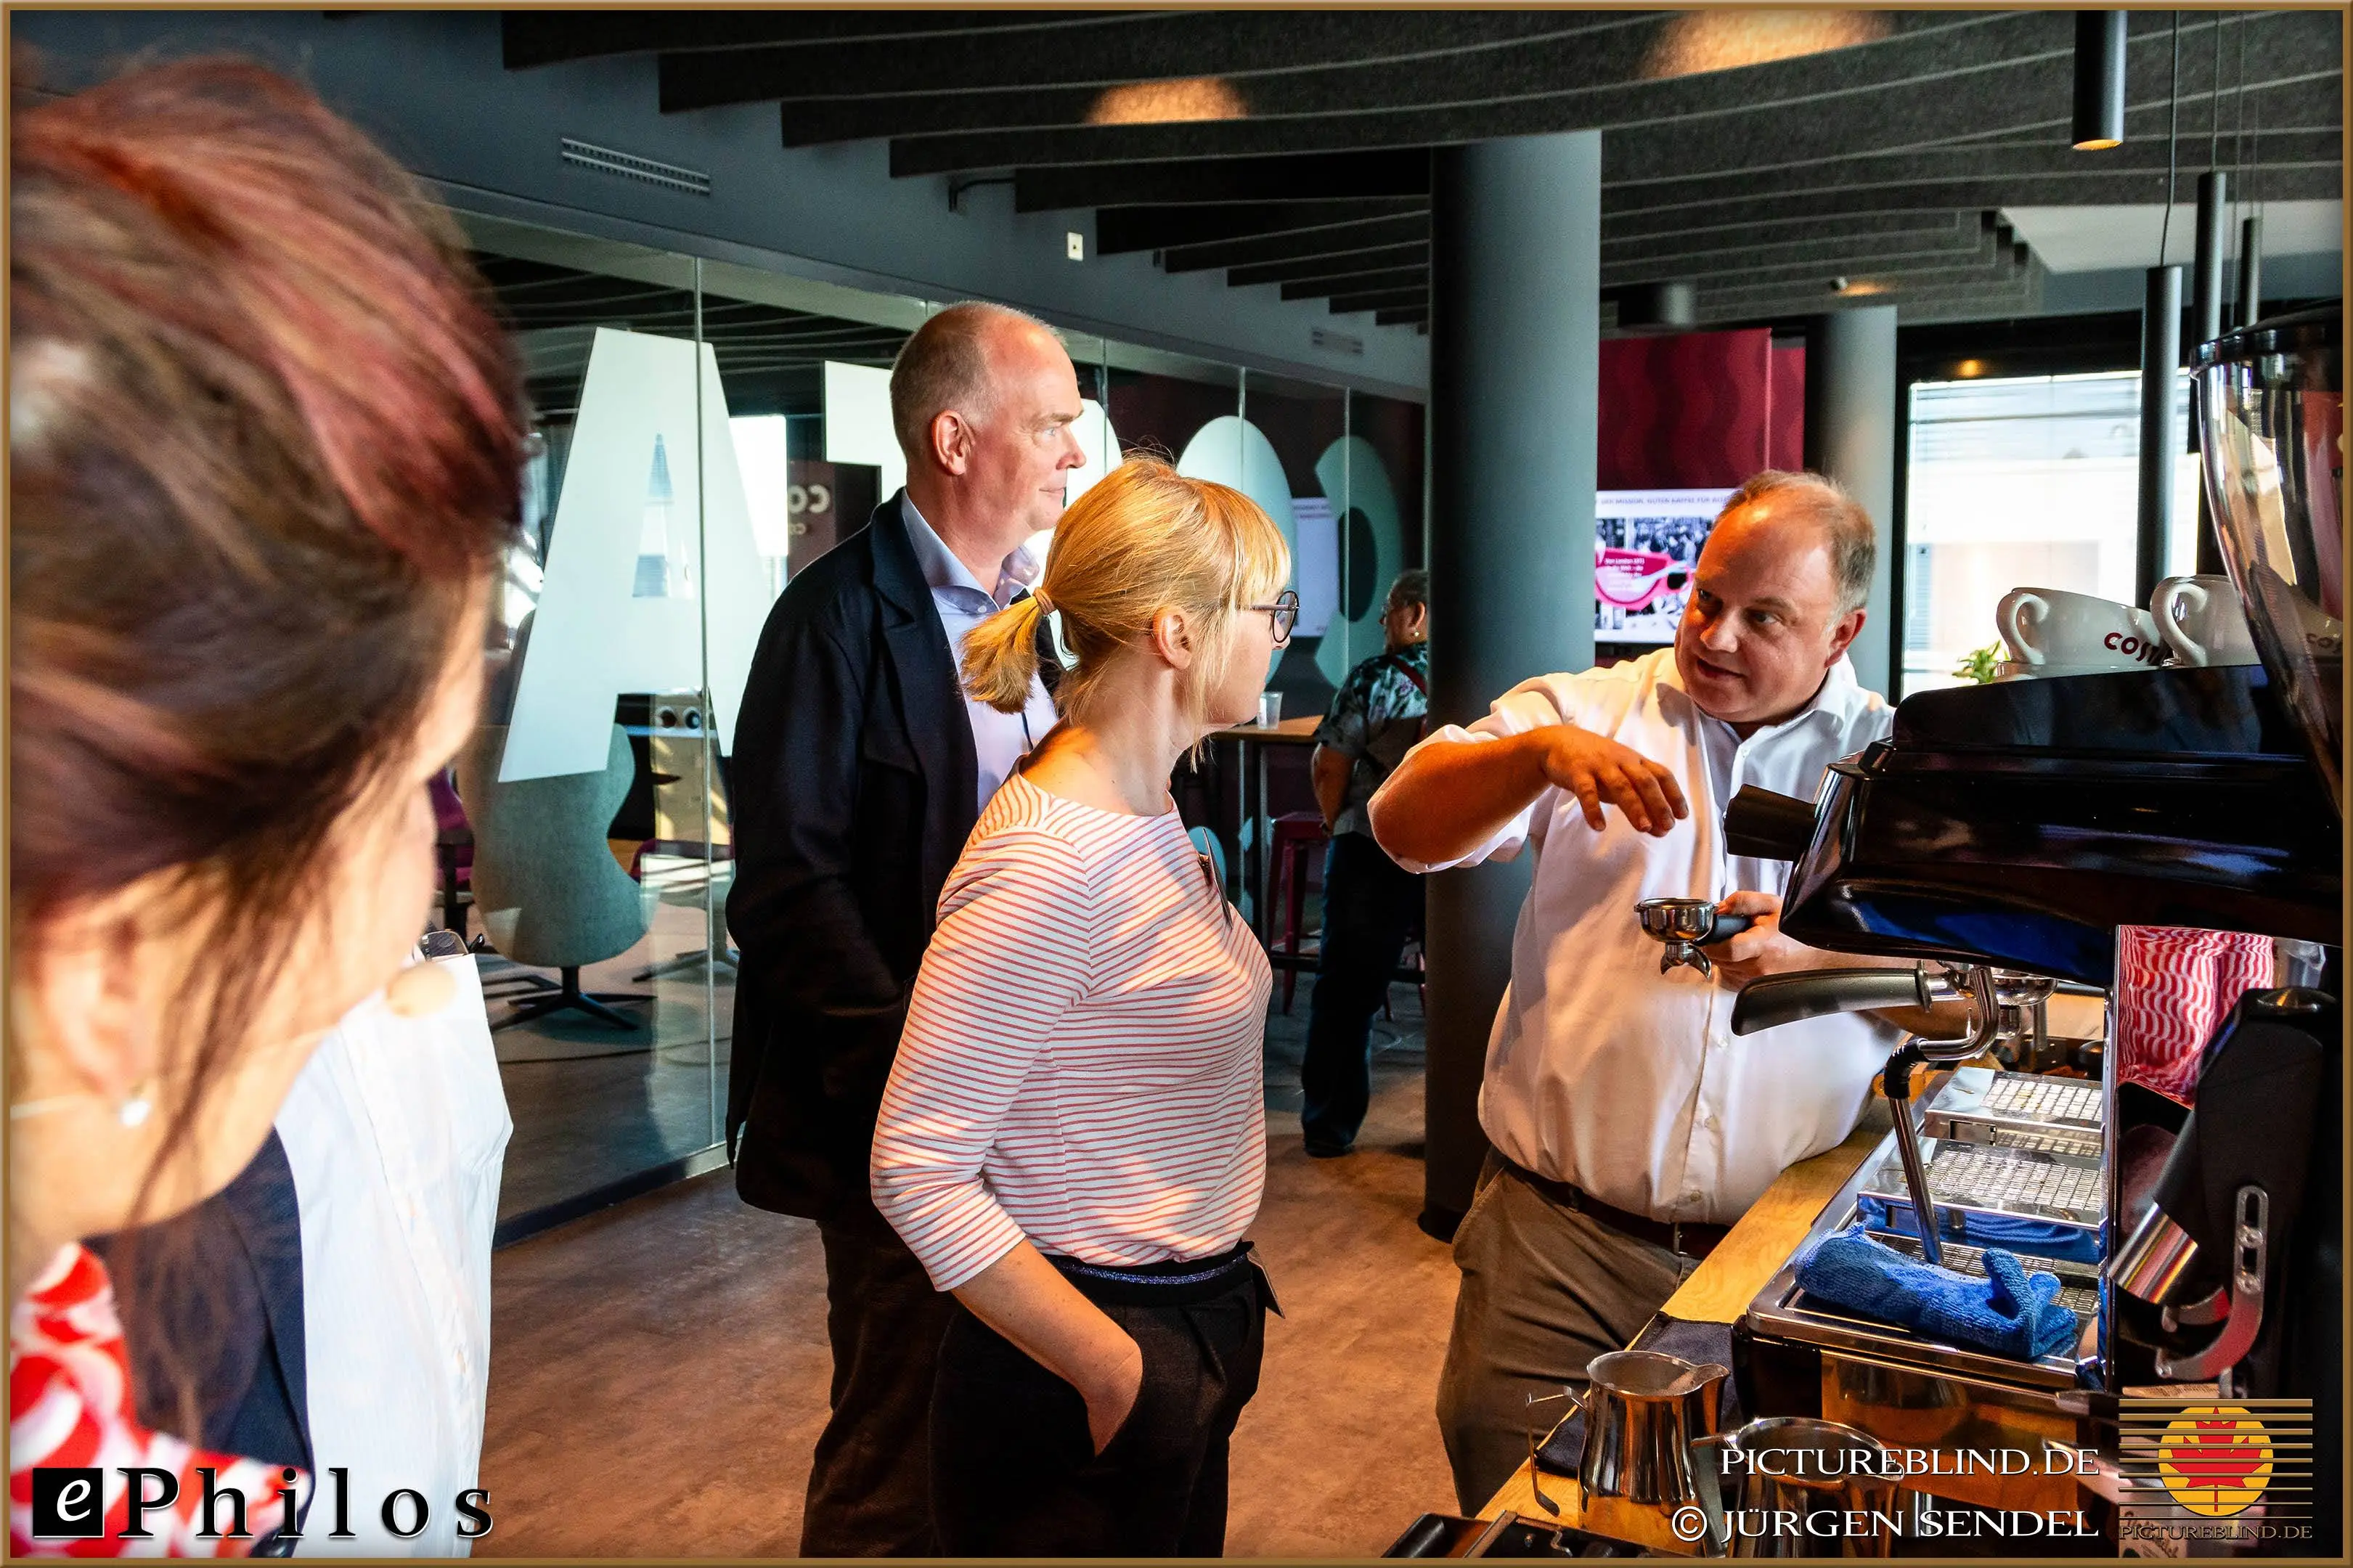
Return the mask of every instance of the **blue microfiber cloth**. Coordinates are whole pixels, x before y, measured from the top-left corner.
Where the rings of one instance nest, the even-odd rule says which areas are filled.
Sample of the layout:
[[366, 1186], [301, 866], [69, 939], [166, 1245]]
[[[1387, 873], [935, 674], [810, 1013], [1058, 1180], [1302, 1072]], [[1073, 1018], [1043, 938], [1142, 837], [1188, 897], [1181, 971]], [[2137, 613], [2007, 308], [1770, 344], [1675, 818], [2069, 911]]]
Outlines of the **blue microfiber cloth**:
[[[2102, 1261], [2101, 1235], [2096, 1228], [2019, 1215], [1947, 1206], [1941, 1209], [1945, 1235], [1957, 1234], [1958, 1238], [1978, 1247], [1997, 1247], [2040, 1257], [2091, 1264]], [[1867, 1194], [1857, 1201], [1856, 1216], [1867, 1228], [1917, 1237], [1916, 1218], [1909, 1203], [1892, 1203]]]
[[2061, 1282], [2050, 1273], [2028, 1273], [2015, 1255], [1993, 1248], [1982, 1253], [1987, 1277], [1970, 1276], [1915, 1261], [1867, 1237], [1859, 1226], [1824, 1238], [1801, 1263], [1796, 1280], [1806, 1294], [1873, 1320], [1912, 1329], [1929, 1338], [2021, 1361], [2059, 1353], [2073, 1344], [2079, 1329], [2076, 1313], [2056, 1302]]

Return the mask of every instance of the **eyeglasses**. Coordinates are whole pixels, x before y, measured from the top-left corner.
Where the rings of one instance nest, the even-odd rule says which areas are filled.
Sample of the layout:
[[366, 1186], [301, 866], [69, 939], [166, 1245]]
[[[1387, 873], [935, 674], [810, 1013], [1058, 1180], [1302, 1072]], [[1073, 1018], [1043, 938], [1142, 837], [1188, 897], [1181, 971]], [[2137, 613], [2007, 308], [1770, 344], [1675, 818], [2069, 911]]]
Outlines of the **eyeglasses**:
[[1286, 646], [1298, 621], [1301, 606], [1299, 595], [1295, 591], [1284, 590], [1273, 603], [1250, 605], [1246, 608], [1270, 613], [1274, 644], [1278, 648]]

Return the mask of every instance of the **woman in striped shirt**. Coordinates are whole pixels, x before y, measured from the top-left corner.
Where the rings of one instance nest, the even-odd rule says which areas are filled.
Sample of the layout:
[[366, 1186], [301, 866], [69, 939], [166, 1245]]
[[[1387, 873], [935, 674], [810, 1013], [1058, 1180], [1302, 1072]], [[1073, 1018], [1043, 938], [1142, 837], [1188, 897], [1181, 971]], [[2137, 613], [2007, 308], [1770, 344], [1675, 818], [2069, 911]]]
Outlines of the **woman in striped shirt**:
[[1187, 837], [1168, 791], [1173, 766], [1210, 731], [1247, 718], [1297, 614], [1284, 542], [1266, 515], [1240, 492], [1133, 458], [1089, 490], [1061, 519], [1039, 594], [977, 627], [965, 642], [965, 680], [975, 696], [1011, 711], [1029, 688], [1040, 616], [1050, 616], [1068, 666], [1056, 692], [1061, 721], [990, 802], [947, 883], [880, 1116], [871, 1158], [874, 1199], [940, 1288], [961, 1303], [943, 1346], [932, 1414], [933, 1503], [943, 1550], [955, 1554], [1216, 1555], [1223, 1548], [1228, 1440], [1258, 1381], [1268, 1288], [1242, 1237], [1261, 1202], [1264, 1171], [1261, 1050], [1271, 973], [1264, 954]]

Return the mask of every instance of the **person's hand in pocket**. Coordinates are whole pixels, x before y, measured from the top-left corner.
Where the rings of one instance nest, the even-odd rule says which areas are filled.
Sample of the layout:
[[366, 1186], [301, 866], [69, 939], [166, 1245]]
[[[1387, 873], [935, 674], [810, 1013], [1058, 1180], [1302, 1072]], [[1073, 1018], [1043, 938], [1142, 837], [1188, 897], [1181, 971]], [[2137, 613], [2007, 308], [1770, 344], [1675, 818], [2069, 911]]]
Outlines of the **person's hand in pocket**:
[[1144, 1366], [1141, 1350], [1129, 1339], [1125, 1355], [1108, 1367], [1093, 1386], [1081, 1391], [1085, 1400], [1093, 1453], [1099, 1456], [1105, 1450], [1134, 1408], [1140, 1394]]

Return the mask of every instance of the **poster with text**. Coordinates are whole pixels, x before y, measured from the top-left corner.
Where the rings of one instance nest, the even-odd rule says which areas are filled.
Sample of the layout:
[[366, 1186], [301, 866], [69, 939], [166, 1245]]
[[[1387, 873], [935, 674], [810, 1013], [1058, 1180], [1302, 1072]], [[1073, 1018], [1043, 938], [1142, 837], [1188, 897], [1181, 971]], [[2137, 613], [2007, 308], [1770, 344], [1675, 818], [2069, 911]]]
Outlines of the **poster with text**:
[[1713, 521], [1733, 491], [1727, 489], [1606, 490], [1598, 494], [1595, 554], [1597, 612], [1595, 636], [1598, 642], [1663, 645], [1672, 641], [1688, 596], [1690, 575]]

